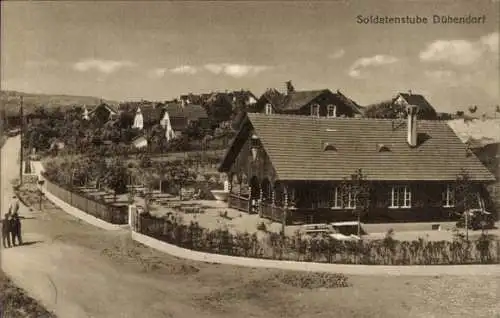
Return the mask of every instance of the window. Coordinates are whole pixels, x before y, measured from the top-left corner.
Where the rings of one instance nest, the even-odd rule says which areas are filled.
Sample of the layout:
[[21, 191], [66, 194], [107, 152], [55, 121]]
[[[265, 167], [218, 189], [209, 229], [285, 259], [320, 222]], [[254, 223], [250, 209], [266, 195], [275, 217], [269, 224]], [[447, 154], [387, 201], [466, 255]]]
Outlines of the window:
[[341, 193], [339, 187], [334, 187], [336, 188], [333, 188], [330, 194], [331, 194], [331, 198], [330, 200], [332, 205], [331, 206], [332, 209], [341, 209], [342, 207], [342, 198]]
[[356, 207], [356, 203], [357, 199], [356, 195], [350, 190], [349, 189], [347, 193], [343, 193], [341, 188], [339, 187], [335, 187], [331, 192], [331, 196], [330, 200], [332, 209], [343, 209], [341, 208], [349, 209], [353, 209]]
[[393, 186], [390, 193], [390, 208], [410, 208], [411, 206], [411, 189], [407, 186]]
[[315, 104], [313, 105], [311, 105], [311, 116], [319, 117], [319, 105]]
[[273, 112], [272, 105], [270, 104], [266, 104], [265, 109], [265, 113], [268, 114], [272, 114]]
[[443, 192], [443, 207], [454, 207], [455, 203], [455, 192], [452, 186], [451, 185], [447, 185]]
[[351, 191], [353, 190], [349, 190], [347, 196], [347, 200], [345, 208], [348, 209], [352, 209], [356, 208], [356, 202], [357, 198], [355, 194]]
[[336, 110], [336, 105], [328, 105], [328, 108], [327, 117], [332, 118], [337, 117]]

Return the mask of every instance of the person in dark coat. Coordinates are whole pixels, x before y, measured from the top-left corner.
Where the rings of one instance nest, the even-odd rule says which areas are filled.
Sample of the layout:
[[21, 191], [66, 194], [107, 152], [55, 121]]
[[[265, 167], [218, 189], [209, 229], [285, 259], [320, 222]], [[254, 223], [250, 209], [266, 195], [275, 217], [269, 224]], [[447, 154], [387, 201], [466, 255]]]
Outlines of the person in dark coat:
[[21, 233], [21, 223], [20, 218], [17, 212], [14, 212], [12, 216], [10, 221], [11, 225], [10, 227], [12, 244], [16, 247], [16, 238], [17, 240], [18, 246], [23, 244]]
[[11, 242], [10, 238], [11, 232], [11, 227], [10, 212], [9, 212], [4, 215], [4, 219], [2, 221], [2, 239], [3, 247], [6, 248], [10, 248], [11, 246]]

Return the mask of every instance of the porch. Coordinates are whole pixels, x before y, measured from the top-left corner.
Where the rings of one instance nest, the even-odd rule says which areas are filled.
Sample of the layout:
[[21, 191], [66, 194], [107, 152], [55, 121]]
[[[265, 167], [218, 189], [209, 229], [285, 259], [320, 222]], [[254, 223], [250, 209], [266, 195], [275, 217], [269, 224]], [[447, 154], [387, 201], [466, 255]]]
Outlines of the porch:
[[[266, 178], [259, 182], [258, 177], [252, 177], [247, 186], [242, 182], [230, 185], [229, 207], [251, 214], [257, 214], [261, 217], [289, 225], [336, 222], [343, 221], [357, 221], [360, 212], [360, 221], [366, 223], [445, 222], [457, 221], [458, 216], [455, 212], [460, 210], [459, 203], [455, 206], [455, 194], [450, 189], [452, 182], [448, 183], [429, 182], [423, 183], [412, 182], [405, 185], [383, 182], [372, 183], [366, 195], [366, 207], [359, 208], [355, 205], [360, 203], [354, 190], [349, 190], [349, 186], [338, 182], [277, 182], [273, 184]], [[473, 187], [475, 197], [468, 205], [473, 207], [489, 200], [483, 186], [478, 184]]]

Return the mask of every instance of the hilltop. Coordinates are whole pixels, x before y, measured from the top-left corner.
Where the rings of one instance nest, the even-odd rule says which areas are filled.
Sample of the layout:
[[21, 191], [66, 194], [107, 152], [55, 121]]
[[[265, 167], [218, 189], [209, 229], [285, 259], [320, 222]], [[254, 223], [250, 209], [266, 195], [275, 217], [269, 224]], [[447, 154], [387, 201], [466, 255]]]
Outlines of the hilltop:
[[[96, 105], [101, 102], [101, 98], [89, 96], [61, 95], [53, 94], [41, 94], [27, 93], [15, 91], [0, 91], [0, 102], [1, 108], [6, 110], [7, 115], [19, 113], [19, 104], [20, 96], [23, 96], [24, 102], [24, 111], [26, 114], [32, 112], [36, 107], [41, 106], [48, 108], [64, 107], [76, 105]], [[118, 102], [109, 100], [102, 99], [103, 102], [113, 105], [118, 105]]]
[[472, 139], [479, 143], [484, 145], [492, 143], [500, 143], [500, 118], [496, 119], [489, 119], [483, 120], [479, 119], [467, 120], [459, 119], [448, 121], [448, 124], [460, 138], [464, 142], [470, 139]]

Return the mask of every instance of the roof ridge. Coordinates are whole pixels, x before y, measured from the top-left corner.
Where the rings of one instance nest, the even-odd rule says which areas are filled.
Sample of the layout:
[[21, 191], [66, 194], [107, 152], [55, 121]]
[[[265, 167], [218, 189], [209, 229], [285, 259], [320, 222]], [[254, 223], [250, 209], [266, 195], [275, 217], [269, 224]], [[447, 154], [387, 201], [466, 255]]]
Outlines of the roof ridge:
[[[357, 117], [319, 117], [307, 115], [285, 114], [280, 114], [272, 113], [274, 114], [254, 113], [248, 112], [247, 114], [254, 117], [276, 117], [274, 118], [283, 117], [299, 119], [306, 119], [308, 118], [314, 120], [337, 120], [356, 121], [354, 120], [361, 121], [379, 121], [390, 122], [399, 119], [393, 118], [395, 119], [387, 118], [379, 118]], [[446, 123], [446, 121], [438, 120], [418, 119], [419, 122], [442, 122]], [[406, 119], [402, 119], [405, 121], [406, 123]]]

